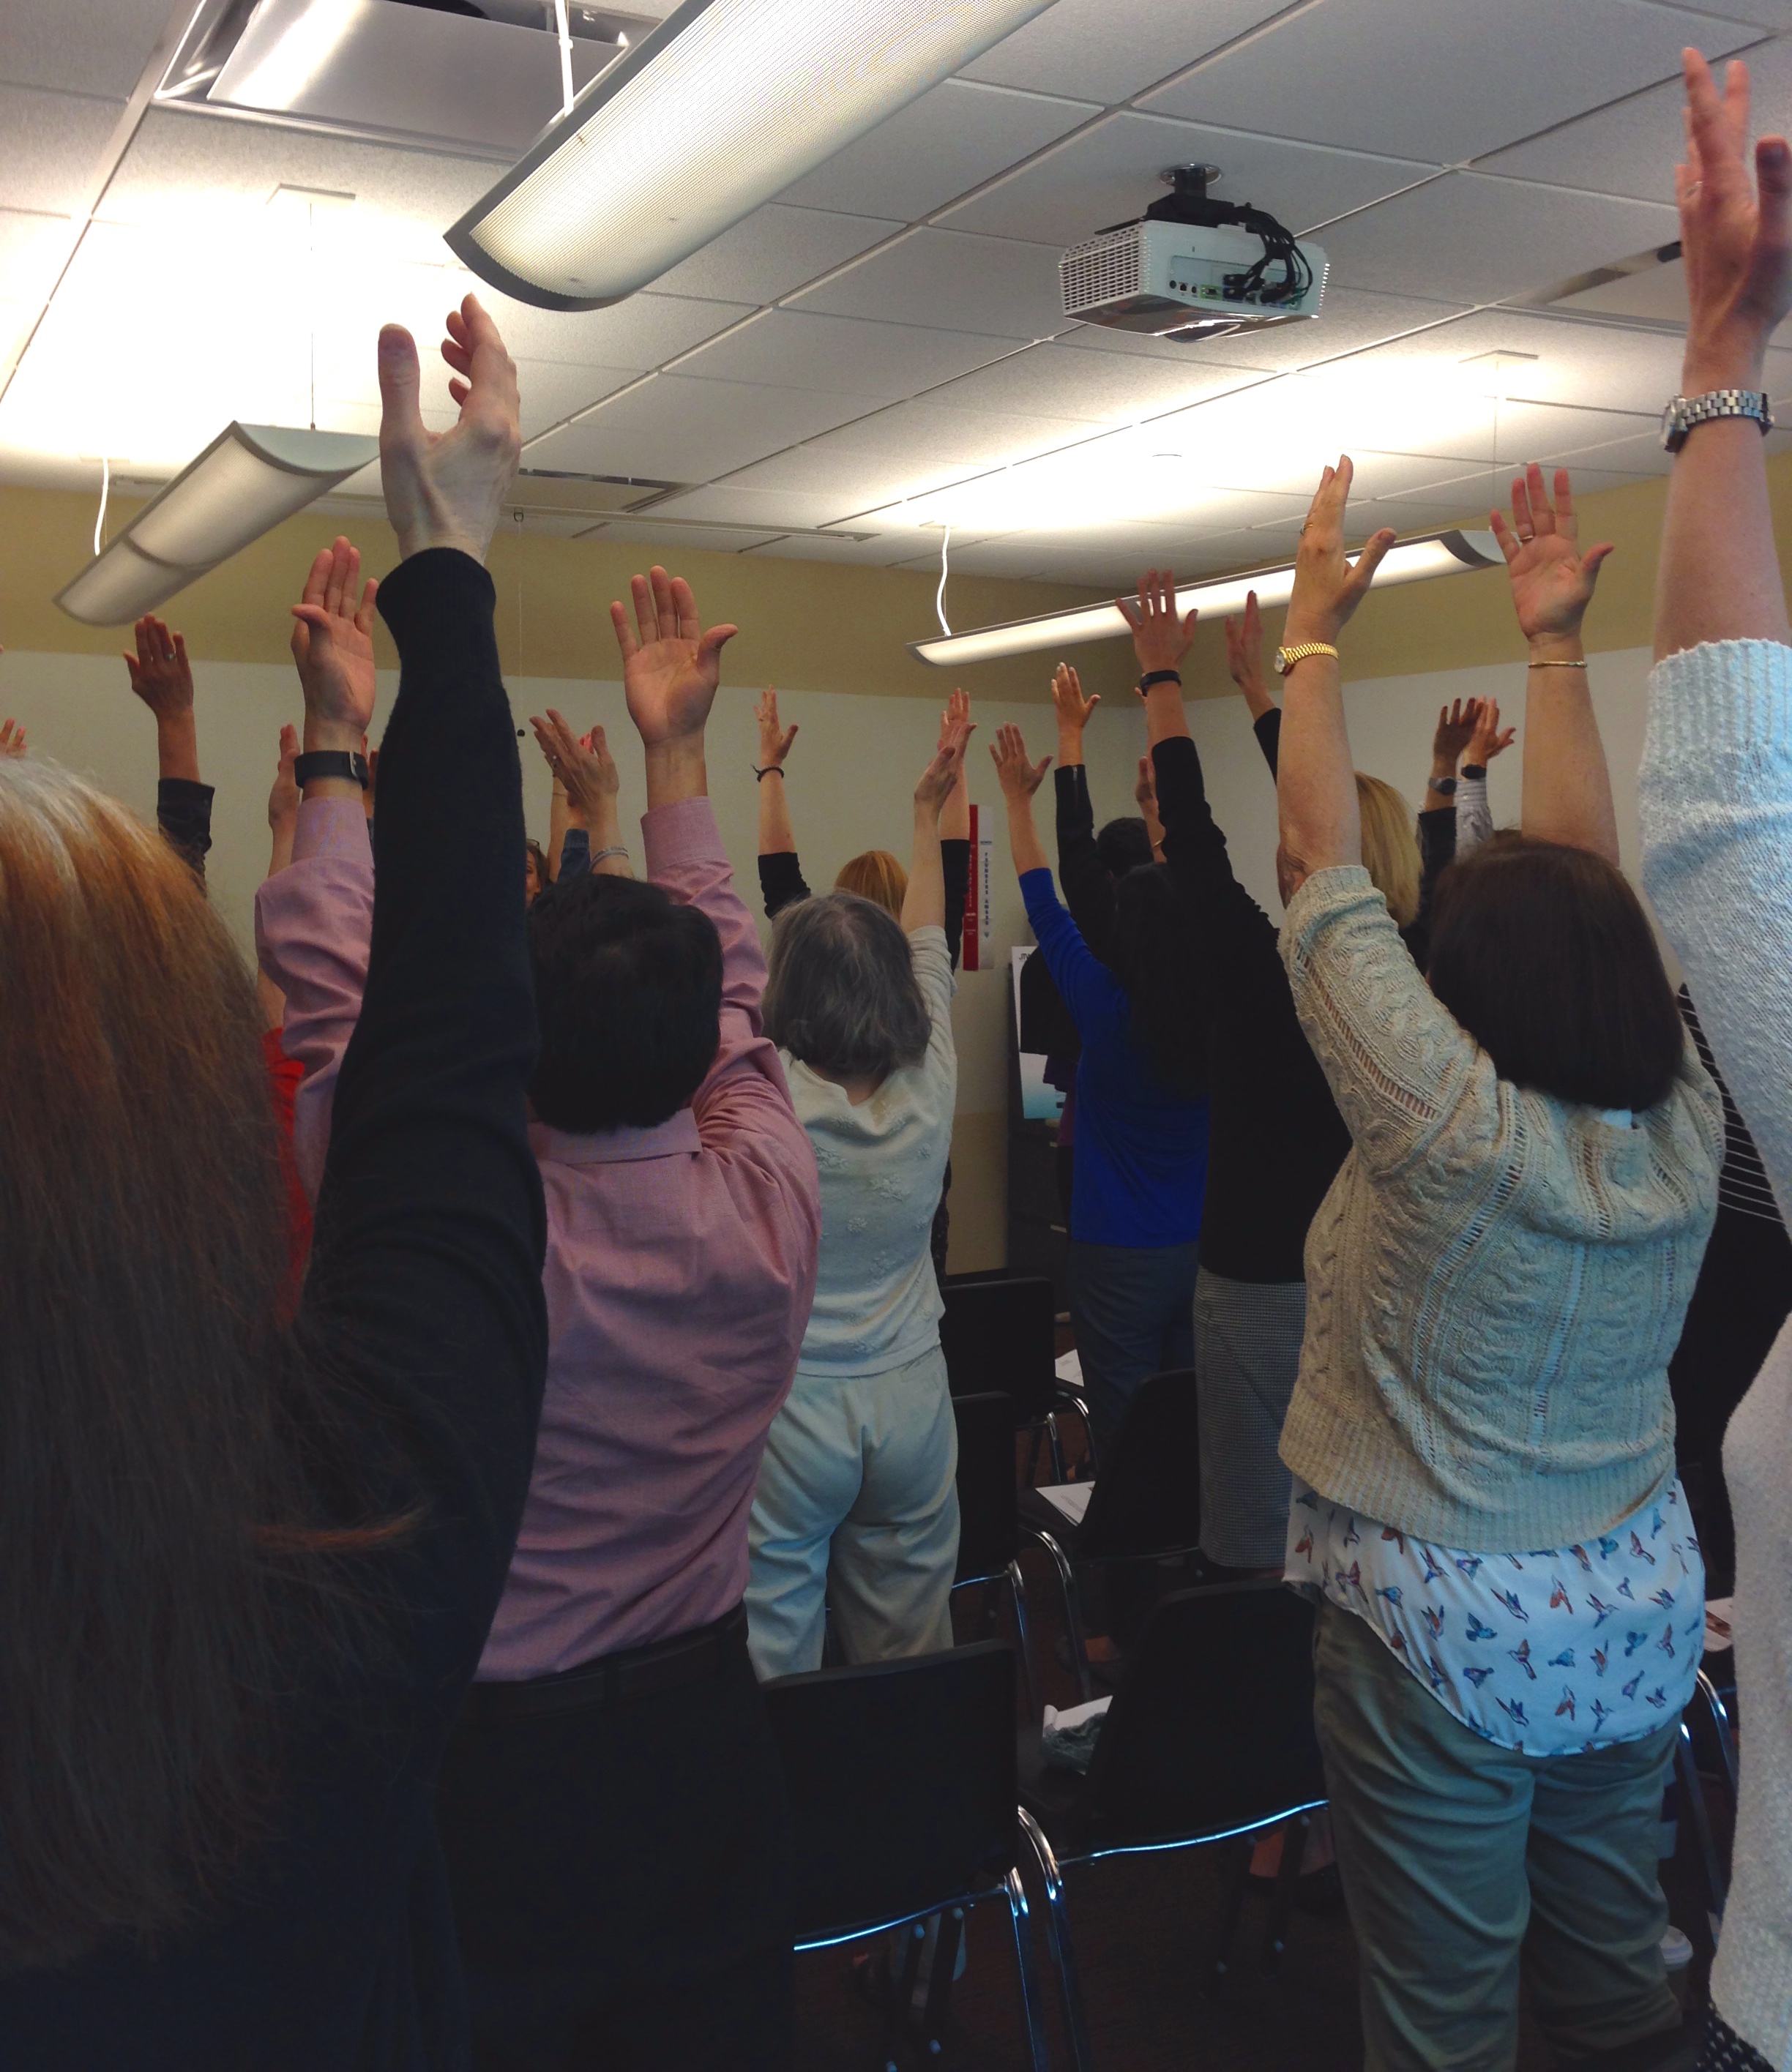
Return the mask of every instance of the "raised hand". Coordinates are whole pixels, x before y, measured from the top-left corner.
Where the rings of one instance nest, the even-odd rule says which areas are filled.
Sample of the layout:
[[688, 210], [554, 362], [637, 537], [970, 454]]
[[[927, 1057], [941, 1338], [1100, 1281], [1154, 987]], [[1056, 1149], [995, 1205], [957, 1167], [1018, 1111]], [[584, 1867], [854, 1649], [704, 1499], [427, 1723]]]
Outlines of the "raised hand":
[[1690, 48], [1683, 55], [1687, 101], [1687, 160], [1675, 171], [1691, 315], [1686, 356], [1685, 393], [1691, 394], [1727, 386], [1760, 388], [1766, 340], [1792, 305], [1792, 149], [1782, 136], [1764, 137], [1754, 146], [1753, 178], [1747, 160], [1749, 103], [1749, 70], [1740, 60], [1730, 63], [1721, 96], [1703, 58]]
[[0, 722], [0, 758], [23, 757], [27, 751], [26, 730], [21, 724], [9, 717]]
[[936, 754], [921, 777], [913, 795], [917, 810], [937, 815], [959, 780], [969, 738], [975, 730], [968, 719], [968, 700], [962, 692], [954, 693], [954, 699], [964, 700], [961, 709], [948, 708]]
[[126, 652], [123, 657], [130, 673], [130, 688], [160, 722], [192, 712], [194, 697], [193, 680], [184, 638], [153, 615], [146, 615], [134, 624], [135, 654]]
[[1229, 676], [1246, 699], [1254, 720], [1274, 707], [1264, 672], [1262, 619], [1257, 594], [1254, 590], [1248, 592], [1241, 619], [1228, 616], [1224, 620]]
[[1060, 734], [1073, 734], [1080, 735], [1102, 700], [1099, 693], [1086, 697], [1082, 692], [1077, 672], [1071, 664], [1060, 663], [1052, 680], [1051, 692]]
[[955, 689], [950, 695], [947, 706], [942, 713], [937, 748], [940, 751], [946, 750], [957, 729], [962, 727], [967, 738], [970, 732], [975, 731], [970, 721], [970, 703], [968, 694], [961, 689]]
[[1287, 647], [1317, 641], [1331, 645], [1368, 591], [1375, 572], [1396, 536], [1392, 528], [1382, 528], [1366, 542], [1353, 564], [1345, 557], [1343, 526], [1354, 465], [1345, 454], [1335, 467], [1326, 467], [1300, 535], [1284, 637]]
[[635, 576], [630, 583], [635, 625], [620, 602], [612, 602], [611, 614], [623, 660], [624, 687], [628, 711], [648, 748], [702, 734], [719, 684], [720, 650], [739, 629], [731, 623], [703, 630], [689, 584], [656, 565], [648, 577]]
[[1134, 796], [1143, 815], [1149, 823], [1157, 820], [1157, 802], [1155, 782], [1155, 765], [1148, 755], [1138, 759], [1138, 774]]
[[345, 537], [338, 536], [331, 549], [319, 551], [308, 575], [301, 602], [291, 608], [295, 622], [290, 644], [306, 701], [304, 740], [307, 750], [330, 749], [360, 752], [371, 722], [377, 688], [373, 635], [377, 582], [370, 578], [356, 599], [360, 554]]
[[781, 727], [776, 689], [768, 686], [754, 708], [759, 731], [759, 769], [782, 768], [799, 730], [799, 724], [793, 722], [786, 729]]
[[574, 814], [582, 819], [597, 815], [605, 801], [615, 799], [620, 789], [620, 776], [601, 727], [595, 727], [581, 738], [558, 712], [550, 707], [546, 717], [532, 717], [530, 724], [556, 782], [563, 786]]
[[296, 820], [301, 801], [301, 793], [295, 776], [294, 764], [301, 748], [298, 730], [288, 723], [281, 728], [276, 775], [269, 797], [267, 811], [270, 826], [277, 836]]
[[1576, 543], [1577, 526], [1567, 471], [1556, 470], [1553, 505], [1547, 492], [1543, 469], [1533, 462], [1512, 485], [1512, 524], [1497, 510], [1491, 514], [1492, 526], [1506, 561], [1520, 628], [1532, 644], [1578, 640], [1581, 621], [1593, 594], [1599, 568], [1613, 549], [1609, 543], [1595, 546], [1582, 555]]
[[1452, 705], [1445, 705], [1440, 710], [1433, 745], [1435, 759], [1440, 763], [1447, 761], [1452, 771], [1476, 732], [1481, 713], [1481, 701], [1473, 698], [1464, 701], [1458, 697]]
[[1483, 768], [1513, 744], [1516, 737], [1515, 726], [1500, 730], [1500, 709], [1496, 700], [1489, 698], [1481, 701], [1476, 726], [1463, 759], [1469, 767]]
[[1047, 755], [1036, 767], [1028, 758], [1021, 730], [1017, 726], [1007, 724], [999, 726], [991, 751], [1003, 796], [1012, 804], [1030, 800], [1042, 782], [1053, 758]]
[[1184, 619], [1177, 616], [1175, 580], [1170, 571], [1150, 570], [1140, 580], [1137, 602], [1119, 598], [1115, 603], [1132, 630], [1134, 649], [1142, 675], [1160, 670], [1177, 670], [1192, 644], [1198, 614], [1192, 610]]
[[454, 548], [483, 561], [521, 450], [516, 372], [494, 323], [471, 294], [447, 319], [442, 357], [455, 372], [448, 386], [460, 413], [459, 423], [446, 434], [430, 434], [422, 424], [420, 407], [420, 371], [415, 341], [402, 326], [385, 325], [378, 336], [378, 368], [382, 400], [380, 462], [386, 508], [404, 558], [430, 548]]

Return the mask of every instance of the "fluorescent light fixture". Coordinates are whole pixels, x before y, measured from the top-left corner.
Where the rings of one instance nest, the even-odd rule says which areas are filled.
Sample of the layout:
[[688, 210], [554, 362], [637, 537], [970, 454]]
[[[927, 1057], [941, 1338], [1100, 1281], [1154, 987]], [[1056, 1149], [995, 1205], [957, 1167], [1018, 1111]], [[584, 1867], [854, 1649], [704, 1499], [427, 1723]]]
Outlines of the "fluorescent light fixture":
[[123, 624], [158, 606], [196, 579], [377, 457], [379, 441], [373, 436], [233, 423], [155, 496], [54, 601], [73, 619], [93, 625]]
[[[912, 654], [931, 664], [950, 668], [1130, 634], [1131, 629], [1116, 603], [1103, 603], [908, 643]], [[1504, 564], [1491, 532], [1449, 530], [1399, 542], [1388, 552], [1374, 578], [1377, 588]], [[1178, 610], [1197, 610], [1209, 618], [1242, 610], [1248, 592], [1254, 590], [1264, 608], [1285, 604], [1291, 594], [1294, 571], [1292, 564], [1243, 573], [1201, 585], [1177, 587]]]
[[587, 88], [496, 187], [446, 233], [447, 244], [476, 274], [513, 297], [544, 308], [576, 310], [608, 306], [642, 287], [1040, 12], [1052, 0], [687, 0]]

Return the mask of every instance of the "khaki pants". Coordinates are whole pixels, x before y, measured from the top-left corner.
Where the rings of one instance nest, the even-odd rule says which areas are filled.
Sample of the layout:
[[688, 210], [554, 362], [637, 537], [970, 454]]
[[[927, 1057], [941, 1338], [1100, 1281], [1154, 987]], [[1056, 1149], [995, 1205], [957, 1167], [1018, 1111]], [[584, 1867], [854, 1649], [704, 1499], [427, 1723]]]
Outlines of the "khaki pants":
[[927, 1653], [953, 1646], [950, 1599], [958, 1547], [956, 1430], [942, 1354], [936, 1346], [917, 1359], [884, 1374], [842, 1379], [798, 1375], [769, 1432], [750, 1520], [749, 1653], [760, 1680], [821, 1667], [827, 1608], [847, 1660], [859, 1663]]
[[1516, 2057], [1521, 1959], [1535, 2016], [1558, 2056], [1567, 2061], [1675, 2027], [1680, 2018], [1658, 1952], [1668, 1916], [1657, 1877], [1656, 1840], [1677, 1718], [1646, 1738], [1584, 1753], [1537, 1759], [1485, 1741], [1462, 1725], [1394, 1657], [1365, 1621], [1325, 1602], [1316, 1625], [1316, 1722], [1324, 1763], [1342, 1881], [1358, 1947], [1367, 2072], [1510, 2072]]

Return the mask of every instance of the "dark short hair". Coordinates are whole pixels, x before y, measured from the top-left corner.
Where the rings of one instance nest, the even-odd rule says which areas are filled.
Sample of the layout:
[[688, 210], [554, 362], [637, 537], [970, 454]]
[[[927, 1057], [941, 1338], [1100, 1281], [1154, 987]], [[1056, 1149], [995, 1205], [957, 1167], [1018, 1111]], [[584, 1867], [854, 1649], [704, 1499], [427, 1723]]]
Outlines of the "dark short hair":
[[915, 976], [908, 939], [896, 920], [882, 906], [852, 894], [836, 892], [788, 906], [778, 916], [773, 935], [764, 1007], [765, 1030], [773, 1042], [809, 1066], [844, 1078], [879, 1077], [917, 1061], [926, 1051], [931, 1033], [931, 1018]]
[[1141, 816], [1124, 816], [1111, 820], [1103, 826], [1094, 839], [1098, 859], [1116, 881], [1131, 870], [1151, 865], [1154, 860], [1147, 824]]
[[1128, 872], [1116, 885], [1110, 964], [1128, 994], [1130, 1034], [1147, 1051], [1160, 1081], [1172, 1092], [1190, 1099], [1205, 1091], [1209, 1013], [1188, 911], [1167, 866], [1154, 864]]
[[1654, 935], [1634, 890], [1617, 867], [1588, 850], [1502, 832], [1451, 867], [1440, 878], [1432, 911], [1429, 978], [1433, 993], [1490, 1057], [1501, 1079], [1572, 1102], [1600, 1108], [1646, 1111], [1666, 1097], [1680, 1066], [1687, 1038]]
[[580, 1134], [663, 1122], [689, 1103], [715, 1060], [719, 1038], [723, 953], [715, 927], [699, 909], [674, 901], [657, 885], [593, 873], [543, 889], [528, 912], [527, 931], [541, 1034], [541, 1052], [529, 1092], [538, 1116], [554, 1128]]

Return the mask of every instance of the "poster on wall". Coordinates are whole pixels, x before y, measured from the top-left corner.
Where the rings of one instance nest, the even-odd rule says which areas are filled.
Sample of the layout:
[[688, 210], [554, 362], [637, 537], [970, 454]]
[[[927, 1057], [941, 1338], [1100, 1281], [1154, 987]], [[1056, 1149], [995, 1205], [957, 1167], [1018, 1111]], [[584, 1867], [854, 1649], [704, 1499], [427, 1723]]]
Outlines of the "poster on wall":
[[979, 808], [974, 803], [969, 807], [970, 870], [967, 879], [960, 968], [966, 972], [990, 968], [992, 956], [991, 933], [992, 837], [980, 816]]
[[[1065, 1093], [1045, 1082], [1044, 1071], [1047, 1062], [1045, 1054], [1020, 1049], [1019, 1061], [1022, 1112], [1024, 1120], [1040, 1120], [1056, 1123], [1061, 1119], [1065, 1101]], [[1011, 952], [1011, 980], [1013, 992], [1014, 1026], [1017, 1031], [1024, 1027], [1021, 1001], [1021, 976], [1028, 960], [1036, 953], [1035, 945], [1015, 946]]]

